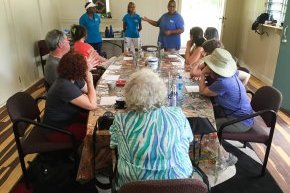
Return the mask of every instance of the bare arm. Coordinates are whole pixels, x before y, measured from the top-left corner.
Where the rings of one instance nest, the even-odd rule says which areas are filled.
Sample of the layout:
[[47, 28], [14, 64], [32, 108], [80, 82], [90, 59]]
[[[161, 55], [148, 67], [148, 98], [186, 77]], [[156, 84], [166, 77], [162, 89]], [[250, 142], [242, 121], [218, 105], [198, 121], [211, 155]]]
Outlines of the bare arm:
[[140, 21], [138, 31], [140, 32], [142, 29], [142, 23]]
[[189, 49], [188, 52], [190, 53], [186, 53], [187, 55], [185, 57], [185, 62], [187, 65], [191, 65], [199, 61], [202, 57], [203, 48], [202, 47], [199, 47], [195, 48], [192, 52], [191, 54]]
[[247, 84], [249, 80], [251, 75], [249, 73], [239, 70], [238, 77], [240, 79], [244, 86], [245, 85]]
[[86, 82], [87, 84], [87, 94], [84, 94], [76, 98], [71, 101], [70, 102], [75, 105], [87, 110], [92, 110], [96, 108], [97, 104], [96, 97], [96, 93], [93, 84], [93, 78], [91, 72], [87, 72]]
[[158, 27], [158, 22], [147, 18], [148, 17], [142, 17], [142, 20], [147, 22], [153, 26]]
[[207, 85], [206, 87], [205, 81], [205, 77], [206, 76], [202, 75], [199, 81], [199, 86], [200, 94], [202, 94], [202, 95], [211, 97], [212, 96], [217, 96], [217, 93], [214, 92], [209, 89]]

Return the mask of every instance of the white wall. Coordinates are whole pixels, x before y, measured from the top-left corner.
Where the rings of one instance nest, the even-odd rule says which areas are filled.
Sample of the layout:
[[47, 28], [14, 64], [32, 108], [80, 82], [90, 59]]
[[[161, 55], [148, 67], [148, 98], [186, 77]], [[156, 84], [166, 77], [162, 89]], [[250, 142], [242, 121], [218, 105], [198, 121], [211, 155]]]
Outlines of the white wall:
[[0, 84], [0, 106], [2, 106], [6, 101], [8, 97], [17, 92], [28, 88], [42, 77], [42, 71], [38, 59], [37, 54], [35, 51], [35, 42], [38, 40], [43, 39], [47, 31], [53, 28], [59, 28], [56, 0], [27, 0], [23, 1], [15, 0], [0, 0], [0, 22], [1, 28], [0, 33], [0, 50], [1, 48], [0, 57], [0, 75], [1, 79]]
[[[79, 18], [85, 11], [84, 7], [85, 1], [83, 0], [61, 0], [58, 4], [60, 12], [60, 24], [63, 29], [69, 29], [72, 24], [78, 23]], [[167, 11], [167, 6], [168, 0], [135, 0], [136, 8], [137, 13], [141, 16], [146, 16], [151, 19], [158, 20], [161, 15]], [[113, 19], [102, 19], [101, 31], [104, 31], [106, 26], [112, 25], [115, 30], [122, 30], [122, 17], [126, 14], [127, 10], [127, 5], [132, 0], [111, 0], [110, 7], [112, 14]], [[143, 29], [141, 32], [141, 38], [144, 45], [152, 44], [156, 45], [159, 29], [148, 24], [143, 21]], [[179, 1], [176, 2], [179, 3]]]
[[261, 36], [255, 33], [251, 30], [251, 26], [253, 22], [259, 15], [265, 11], [265, 0], [244, 0], [243, 3], [244, 3], [240, 19], [240, 28], [238, 36], [238, 40], [236, 50], [236, 54], [239, 59], [241, 65], [248, 66], [253, 74], [258, 78], [267, 84], [272, 85], [274, 77], [280, 45], [282, 31], [270, 28], [266, 28], [263, 30], [268, 32], [269, 36], [265, 35]]

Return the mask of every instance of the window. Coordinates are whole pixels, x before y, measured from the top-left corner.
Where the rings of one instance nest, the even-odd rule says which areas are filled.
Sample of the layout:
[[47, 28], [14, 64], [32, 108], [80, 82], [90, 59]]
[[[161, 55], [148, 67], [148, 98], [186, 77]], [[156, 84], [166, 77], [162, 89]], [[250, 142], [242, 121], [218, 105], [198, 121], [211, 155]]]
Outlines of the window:
[[288, 0], [268, 0], [266, 10], [266, 12], [273, 16], [273, 18], [275, 21], [276, 19], [278, 23], [284, 22], [287, 6], [287, 4]]

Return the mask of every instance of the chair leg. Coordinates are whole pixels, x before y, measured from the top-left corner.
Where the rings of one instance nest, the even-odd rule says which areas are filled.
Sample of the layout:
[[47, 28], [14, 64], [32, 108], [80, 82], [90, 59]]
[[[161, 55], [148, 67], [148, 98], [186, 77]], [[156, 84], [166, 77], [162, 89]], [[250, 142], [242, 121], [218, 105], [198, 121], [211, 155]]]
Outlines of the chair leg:
[[31, 188], [30, 187], [28, 175], [25, 164], [25, 161], [23, 156], [19, 156], [20, 163], [23, 175], [24, 182], [26, 186], [27, 189]]
[[268, 143], [266, 150], [263, 164], [262, 169], [261, 176], [264, 176], [265, 174], [267, 164], [270, 151], [271, 147], [271, 142], [269, 145]]

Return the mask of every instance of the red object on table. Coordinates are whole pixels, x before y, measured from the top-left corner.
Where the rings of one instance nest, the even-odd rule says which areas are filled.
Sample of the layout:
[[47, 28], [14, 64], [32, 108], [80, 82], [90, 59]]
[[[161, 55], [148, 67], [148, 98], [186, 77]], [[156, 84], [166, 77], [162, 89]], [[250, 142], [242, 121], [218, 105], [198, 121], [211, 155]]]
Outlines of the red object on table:
[[120, 79], [116, 81], [116, 86], [124, 86], [126, 84], [126, 80], [122, 79]]

